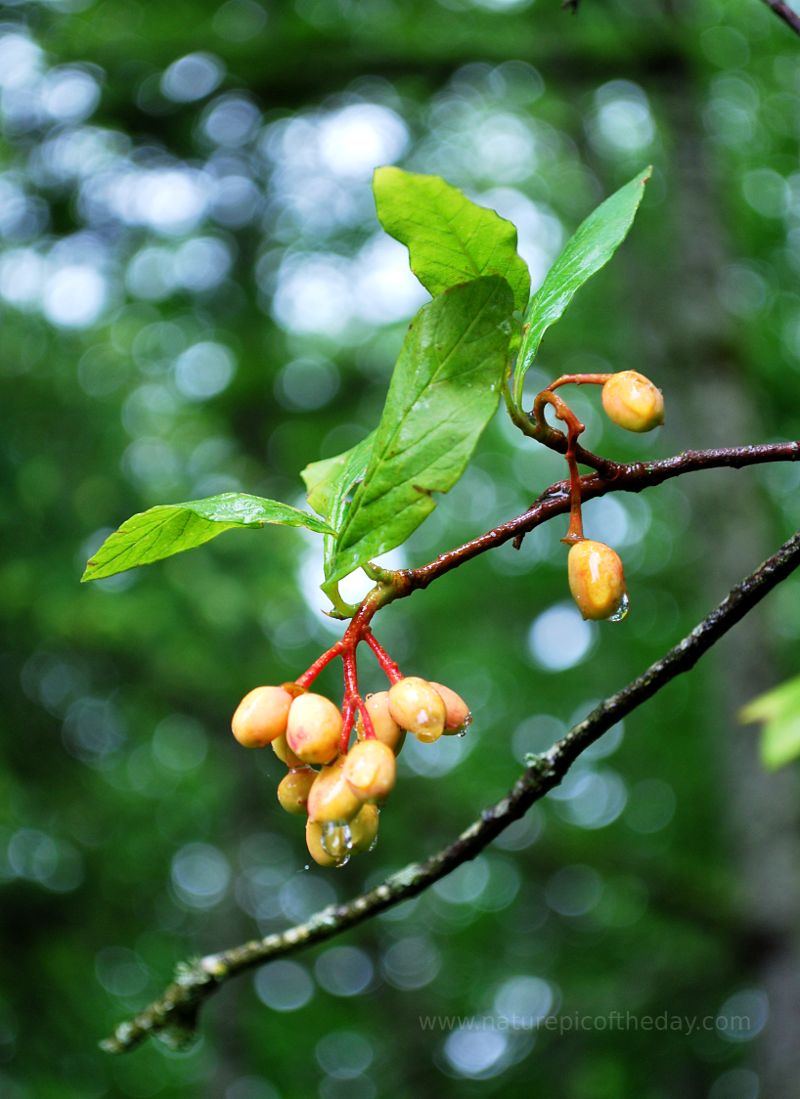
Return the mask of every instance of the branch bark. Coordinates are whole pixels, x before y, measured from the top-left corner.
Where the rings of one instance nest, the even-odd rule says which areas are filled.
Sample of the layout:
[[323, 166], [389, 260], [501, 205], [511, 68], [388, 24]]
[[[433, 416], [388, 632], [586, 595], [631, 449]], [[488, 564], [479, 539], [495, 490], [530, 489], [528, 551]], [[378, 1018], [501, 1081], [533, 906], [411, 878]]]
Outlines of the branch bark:
[[796, 34], [800, 35], [800, 15], [796, 12], [783, 0], [764, 0], [764, 3], [774, 11], [776, 15], [784, 21]]
[[201, 1005], [227, 980], [261, 964], [331, 938], [421, 892], [482, 851], [501, 832], [562, 781], [575, 759], [616, 723], [644, 703], [677, 676], [692, 669], [694, 663], [800, 564], [800, 531], [741, 583], [677, 645], [619, 692], [606, 699], [543, 754], [533, 758], [504, 799], [490, 807], [449, 845], [421, 863], [411, 863], [376, 887], [346, 903], [328, 906], [306, 921], [285, 931], [177, 966], [176, 979], [159, 998], [132, 1019], [119, 1025], [101, 1045], [106, 1052], [120, 1053], [134, 1048], [150, 1035], [157, 1034], [174, 1045], [182, 1045], [193, 1037]]
[[[639, 492], [686, 473], [715, 468], [741, 468], [751, 465], [775, 462], [800, 460], [800, 440], [791, 442], [704, 450], [690, 450], [663, 460], [630, 464], [612, 463], [610, 470], [581, 478], [581, 495], [583, 501], [603, 496], [612, 491]], [[518, 541], [538, 526], [558, 515], [568, 513], [570, 506], [569, 481], [560, 481], [545, 489], [527, 511], [461, 546], [440, 555], [433, 561], [416, 569], [404, 570], [396, 574], [404, 580], [394, 598], [410, 594], [414, 590], [427, 587], [432, 581], [480, 554], [512, 540]]]

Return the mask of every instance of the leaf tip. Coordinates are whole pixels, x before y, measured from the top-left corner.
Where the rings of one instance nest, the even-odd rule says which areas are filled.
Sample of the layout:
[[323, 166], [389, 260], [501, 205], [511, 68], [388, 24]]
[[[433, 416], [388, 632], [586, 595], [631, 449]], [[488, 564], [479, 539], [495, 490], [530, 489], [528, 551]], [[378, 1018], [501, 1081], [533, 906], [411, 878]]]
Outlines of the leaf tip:
[[378, 187], [383, 183], [387, 181], [394, 175], [402, 174], [402, 170], [392, 165], [384, 165], [376, 167], [373, 171], [373, 175], [372, 179], [373, 187], [373, 191], [377, 192]]

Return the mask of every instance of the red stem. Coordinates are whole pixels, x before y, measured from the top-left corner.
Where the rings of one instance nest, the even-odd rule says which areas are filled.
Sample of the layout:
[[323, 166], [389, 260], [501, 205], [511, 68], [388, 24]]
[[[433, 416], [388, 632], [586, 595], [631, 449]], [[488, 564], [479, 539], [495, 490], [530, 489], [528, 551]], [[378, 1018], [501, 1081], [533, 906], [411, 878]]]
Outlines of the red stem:
[[355, 703], [353, 698], [348, 694], [346, 694], [343, 703], [342, 710], [343, 724], [340, 742], [340, 752], [343, 756], [347, 753], [353, 725]]
[[360, 694], [356, 696], [356, 704], [360, 713], [363, 722], [365, 739], [377, 739], [373, 723], [365, 703]]
[[552, 391], [561, 386], [567, 384], [574, 384], [578, 385], [591, 384], [604, 385], [613, 375], [609, 373], [593, 373], [579, 374], [564, 374], [547, 386], [545, 391]]
[[356, 711], [361, 715], [364, 727], [364, 734], [367, 739], [376, 739], [374, 727], [364, 701], [359, 692], [356, 653], [357, 646], [362, 637], [354, 636], [351, 640], [347, 638], [348, 630], [345, 636], [346, 642], [343, 654], [345, 695], [343, 703], [343, 726], [340, 747], [340, 752], [345, 755], [348, 749]]
[[364, 639], [375, 655], [380, 666], [392, 685], [404, 677], [398, 666], [392, 659], [375, 637], [369, 628], [364, 635]]
[[562, 541], [568, 545], [583, 540], [581, 480], [577, 465], [575, 449], [578, 435], [574, 424], [570, 422], [567, 429], [568, 437], [568, 445], [566, 455], [570, 479], [570, 521], [568, 531]]
[[341, 654], [343, 650], [343, 639], [338, 641], [316, 659], [308, 669], [303, 674], [296, 678], [295, 682], [302, 687], [308, 687], [322, 670], [335, 658]]
[[589, 383], [600, 384], [600, 378], [604, 381], [611, 375], [565, 375], [558, 379], [538, 395], [534, 406], [537, 417], [544, 423], [544, 404], [551, 404], [555, 409], [557, 418], [567, 425], [567, 437], [566, 458], [569, 470], [570, 490], [570, 522], [568, 531], [562, 541], [569, 544], [583, 540], [581, 481], [577, 463], [577, 440], [586, 427], [577, 417], [571, 408], [558, 396], [550, 391], [561, 384], [574, 383], [578, 384]]

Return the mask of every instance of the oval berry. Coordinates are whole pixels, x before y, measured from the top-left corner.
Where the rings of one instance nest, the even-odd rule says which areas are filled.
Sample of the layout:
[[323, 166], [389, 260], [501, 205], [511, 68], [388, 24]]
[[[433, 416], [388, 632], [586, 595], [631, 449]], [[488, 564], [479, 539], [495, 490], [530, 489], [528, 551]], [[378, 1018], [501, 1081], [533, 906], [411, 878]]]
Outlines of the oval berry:
[[272, 741], [271, 746], [276, 756], [289, 768], [299, 768], [303, 766], [303, 761], [293, 753], [289, 747], [285, 733]]
[[607, 619], [619, 612], [626, 598], [626, 591], [623, 567], [620, 558], [612, 548], [600, 542], [584, 539], [571, 547], [568, 557], [568, 575], [570, 590], [584, 619], [597, 620]]
[[394, 753], [390, 747], [374, 738], [359, 741], [351, 748], [344, 760], [343, 774], [349, 788], [360, 801], [372, 801], [384, 799], [394, 787], [396, 778], [396, 763]]
[[664, 402], [662, 393], [647, 377], [633, 370], [614, 373], [602, 388], [602, 405], [609, 418], [617, 425], [627, 430], [638, 433], [652, 430], [664, 422]]
[[363, 799], [357, 796], [345, 780], [344, 771], [346, 757], [340, 757], [333, 763], [323, 768], [316, 776], [308, 797], [308, 814], [311, 819], [321, 823], [345, 823], [355, 817], [362, 805]]
[[[325, 840], [323, 844], [323, 825], [309, 819], [306, 825], [305, 839], [308, 851], [314, 861], [324, 867], [333, 867], [345, 862], [349, 856], [349, 851], [343, 837], [337, 837], [330, 833], [325, 833]], [[331, 850], [337, 853], [332, 855]], [[341, 833], [341, 827], [337, 830]]]
[[466, 702], [452, 689], [440, 683], [429, 681], [431, 685], [441, 697], [445, 705], [446, 714], [444, 731], [446, 735], [455, 735], [465, 730], [472, 721], [472, 715]]
[[298, 769], [291, 769], [282, 779], [277, 788], [277, 797], [282, 808], [287, 812], [294, 815], [306, 815], [310, 790], [319, 774], [310, 767], [302, 767]]
[[352, 849], [353, 853], [365, 852], [371, 850], [377, 838], [379, 822], [379, 808], [374, 804], [368, 803], [363, 805], [360, 811], [350, 823]]
[[261, 686], [253, 689], [241, 700], [233, 716], [231, 724], [233, 735], [240, 744], [248, 748], [261, 748], [272, 742], [286, 731], [289, 712], [292, 704], [292, 696], [280, 687], [272, 686]]
[[437, 740], [444, 732], [446, 717], [446, 707], [441, 697], [429, 682], [419, 677], [406, 677], [394, 684], [389, 691], [389, 709], [392, 717], [400, 727], [413, 733], [420, 741], [429, 742]]
[[292, 752], [304, 762], [311, 764], [326, 764], [332, 761], [338, 753], [342, 726], [342, 716], [339, 710], [329, 699], [315, 693], [306, 693], [295, 698], [290, 707], [286, 732], [287, 743]]

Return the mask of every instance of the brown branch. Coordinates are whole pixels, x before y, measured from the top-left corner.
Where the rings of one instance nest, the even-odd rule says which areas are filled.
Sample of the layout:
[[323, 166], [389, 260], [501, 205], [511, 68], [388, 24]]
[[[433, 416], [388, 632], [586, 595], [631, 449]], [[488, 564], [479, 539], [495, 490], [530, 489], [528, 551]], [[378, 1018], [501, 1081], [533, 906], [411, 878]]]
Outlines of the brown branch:
[[618, 693], [609, 697], [542, 755], [529, 759], [529, 765], [505, 797], [489, 808], [452, 843], [422, 863], [412, 863], [371, 890], [346, 903], [330, 905], [306, 921], [287, 930], [180, 966], [174, 981], [159, 998], [128, 1022], [121, 1023], [101, 1047], [116, 1054], [133, 1048], [155, 1032], [174, 1044], [181, 1044], [192, 1037], [201, 1005], [227, 980], [261, 964], [331, 938], [421, 892], [482, 851], [502, 831], [558, 784], [578, 756], [614, 725], [645, 702], [677, 676], [692, 669], [694, 663], [800, 564], [800, 533], [796, 534], [727, 596], [691, 633]]
[[774, 11], [776, 15], [786, 23], [796, 34], [800, 35], [800, 15], [796, 12], [783, 0], [764, 0], [764, 3]]
[[[611, 463], [611, 472], [594, 474], [581, 478], [582, 501], [603, 496], [612, 491], [638, 492], [683, 474], [715, 468], [736, 468], [765, 463], [800, 460], [800, 441], [729, 448], [720, 448], [698, 451], [692, 450], [663, 460], [629, 464]], [[416, 569], [402, 570], [397, 575], [400, 579], [394, 599], [409, 594], [415, 590], [427, 587], [433, 580], [484, 552], [521, 537], [557, 515], [566, 513], [570, 510], [569, 481], [562, 481], [549, 486], [525, 512], [461, 546], [440, 555], [433, 561]]]

